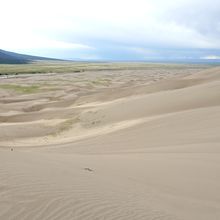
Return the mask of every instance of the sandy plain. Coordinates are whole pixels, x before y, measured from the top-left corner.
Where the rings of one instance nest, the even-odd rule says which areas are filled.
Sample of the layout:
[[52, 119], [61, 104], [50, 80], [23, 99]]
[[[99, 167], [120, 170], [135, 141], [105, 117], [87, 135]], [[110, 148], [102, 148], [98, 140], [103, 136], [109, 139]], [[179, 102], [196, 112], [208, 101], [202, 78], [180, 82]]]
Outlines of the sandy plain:
[[0, 79], [0, 219], [28, 219], [75, 219], [86, 220], [123, 219], [166, 220], [170, 219], [195, 220], [220, 220], [220, 67], [195, 67], [190, 65], [182, 66], [162, 66], [152, 68], [129, 70], [130, 69], [94, 71], [71, 73], [26, 74]]

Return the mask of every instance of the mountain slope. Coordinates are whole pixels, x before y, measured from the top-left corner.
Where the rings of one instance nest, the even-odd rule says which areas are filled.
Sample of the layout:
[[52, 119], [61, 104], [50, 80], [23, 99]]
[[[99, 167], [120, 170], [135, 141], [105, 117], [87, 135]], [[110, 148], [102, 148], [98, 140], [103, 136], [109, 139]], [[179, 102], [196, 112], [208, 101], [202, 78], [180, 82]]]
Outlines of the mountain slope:
[[41, 57], [35, 56], [26, 55], [12, 52], [7, 51], [3, 50], [0, 49], [0, 64], [24, 64], [39, 60], [56, 60], [54, 59]]

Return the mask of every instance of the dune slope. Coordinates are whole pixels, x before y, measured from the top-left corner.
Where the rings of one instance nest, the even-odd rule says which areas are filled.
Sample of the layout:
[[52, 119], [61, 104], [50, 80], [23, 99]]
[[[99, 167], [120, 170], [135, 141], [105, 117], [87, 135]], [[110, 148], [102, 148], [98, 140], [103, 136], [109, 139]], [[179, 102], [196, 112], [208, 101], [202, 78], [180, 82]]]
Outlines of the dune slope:
[[[65, 101], [57, 99], [54, 104], [44, 106], [43, 93], [39, 94], [23, 96], [26, 101], [7, 103], [1, 108], [0, 161], [0, 219], [132, 219], [154, 219], [169, 220], [173, 219], [192, 220], [198, 219], [205, 220], [216, 220], [220, 218], [220, 90], [220, 67], [193, 73], [187, 73], [176, 76], [165, 77], [161, 80], [150, 83], [147, 79], [145, 84], [135, 83], [130, 85], [122, 84], [118, 87], [116, 82], [106, 88], [97, 86], [91, 94], [87, 93], [77, 98], [71, 97]], [[40, 109], [28, 111], [23, 111], [22, 102], [28, 101], [29, 107], [34, 105], [30, 98], [34, 100], [41, 97]], [[67, 105], [58, 105], [59, 101]], [[13, 107], [10, 113], [6, 112]]]

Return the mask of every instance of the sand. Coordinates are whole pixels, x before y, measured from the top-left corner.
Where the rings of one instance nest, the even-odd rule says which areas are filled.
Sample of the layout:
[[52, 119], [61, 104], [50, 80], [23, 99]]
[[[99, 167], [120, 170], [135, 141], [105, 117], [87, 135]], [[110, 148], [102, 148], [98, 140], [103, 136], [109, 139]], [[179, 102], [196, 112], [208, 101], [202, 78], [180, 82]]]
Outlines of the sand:
[[40, 90], [30, 93], [26, 93], [11, 89], [0, 89], [0, 219], [28, 219], [53, 219], [100, 220], [109, 219], [179, 220], [220, 220], [220, 68], [198, 69], [192, 69], [187, 67], [179, 69], [135, 70], [105, 71], [61, 74], [27, 75], [1, 80], [0, 85], [5, 84], [27, 86], [38, 85]]

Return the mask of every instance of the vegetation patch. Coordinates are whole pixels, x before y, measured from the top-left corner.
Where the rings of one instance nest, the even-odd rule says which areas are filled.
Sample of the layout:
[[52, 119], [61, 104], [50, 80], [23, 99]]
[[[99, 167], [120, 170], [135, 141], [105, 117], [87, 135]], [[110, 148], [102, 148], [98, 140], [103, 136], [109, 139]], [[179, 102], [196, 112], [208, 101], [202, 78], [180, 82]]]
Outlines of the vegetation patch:
[[110, 79], [102, 78], [98, 78], [96, 79], [91, 81], [92, 84], [97, 85], [107, 85], [112, 81]]
[[12, 90], [19, 93], [24, 93], [26, 94], [38, 92], [40, 88], [38, 85], [24, 86], [12, 84], [4, 84], [0, 85], [1, 90], [2, 89], [5, 89]]
[[71, 129], [73, 125], [74, 124], [78, 122], [79, 122], [79, 118], [70, 118], [72, 119], [68, 119], [60, 124], [58, 130], [57, 129], [56, 133], [53, 134], [53, 136], [57, 136], [62, 133], [66, 131]]
[[126, 70], [147, 69], [145, 70], [154, 69], [158, 69], [158, 68], [170, 70], [171, 69], [182, 69], [187, 67], [190, 68], [197, 68], [202, 66], [207, 68], [211, 66], [207, 64], [165, 64], [141, 62], [136, 63], [134, 62], [126, 63], [121, 63], [117, 62], [113, 63], [103, 62], [96, 63], [86, 62], [78, 62], [56, 61], [37, 61], [39, 62], [34, 62], [26, 64], [0, 64], [0, 75], [11, 75], [26, 74], [49, 73], [78, 73], [86, 71], [92, 71], [115, 70]]

